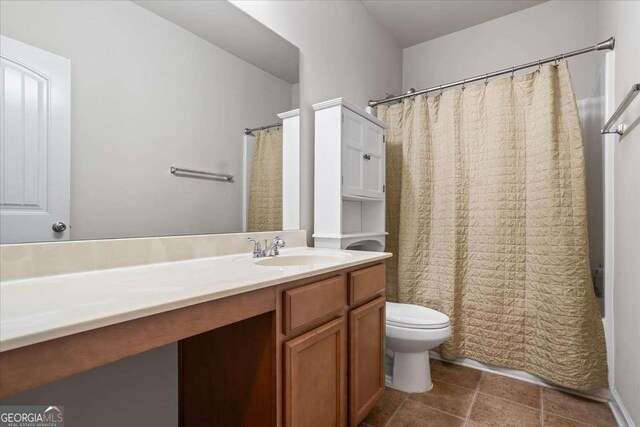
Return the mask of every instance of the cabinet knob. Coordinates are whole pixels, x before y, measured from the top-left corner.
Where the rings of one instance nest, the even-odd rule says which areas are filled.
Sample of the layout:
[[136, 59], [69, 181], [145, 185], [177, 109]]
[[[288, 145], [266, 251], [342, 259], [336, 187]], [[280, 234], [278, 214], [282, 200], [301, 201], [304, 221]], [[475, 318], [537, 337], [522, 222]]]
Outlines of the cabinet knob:
[[366, 160], [370, 160], [371, 158], [370, 154], [364, 154], [363, 157]]

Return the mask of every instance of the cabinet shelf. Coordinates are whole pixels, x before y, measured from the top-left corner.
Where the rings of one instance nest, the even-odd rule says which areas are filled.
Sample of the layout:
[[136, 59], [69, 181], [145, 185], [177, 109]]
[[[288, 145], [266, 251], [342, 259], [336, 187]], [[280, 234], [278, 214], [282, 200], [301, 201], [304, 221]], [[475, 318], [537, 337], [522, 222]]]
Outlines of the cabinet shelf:
[[357, 238], [359, 239], [363, 238], [372, 237], [385, 236], [389, 234], [388, 232], [383, 231], [379, 232], [364, 232], [358, 233], [336, 234], [322, 234], [314, 233], [312, 237], [316, 238], [329, 238], [340, 239], [338, 238], [347, 239], [352, 239]]
[[316, 247], [323, 247], [337, 249], [352, 249], [372, 251], [380, 251], [384, 250], [385, 239], [388, 233], [383, 231], [381, 232], [367, 232], [343, 234], [314, 234], [313, 236]]
[[385, 199], [375, 198], [363, 196], [357, 196], [353, 195], [343, 194], [342, 196], [342, 200], [362, 202], [362, 201], [367, 202], [374, 202], [381, 203], [385, 201]]

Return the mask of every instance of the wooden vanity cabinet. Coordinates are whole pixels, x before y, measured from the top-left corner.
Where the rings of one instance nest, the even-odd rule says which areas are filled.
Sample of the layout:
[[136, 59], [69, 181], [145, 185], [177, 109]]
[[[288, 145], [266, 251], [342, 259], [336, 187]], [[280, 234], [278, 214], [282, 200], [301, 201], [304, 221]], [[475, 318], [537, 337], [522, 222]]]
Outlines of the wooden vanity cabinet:
[[223, 426], [275, 426], [276, 402], [274, 398], [275, 382], [274, 371], [275, 361], [273, 320], [274, 312], [270, 312], [184, 339], [179, 342], [179, 413], [180, 427]]
[[349, 417], [351, 426], [357, 426], [367, 415], [385, 391], [384, 360], [385, 314], [385, 298], [381, 296], [374, 300], [349, 312]]
[[179, 347], [180, 373], [180, 427], [223, 425], [309, 427], [332, 427], [357, 426], [368, 414], [384, 391], [385, 263], [377, 262], [332, 272], [271, 287], [275, 307], [272, 311], [182, 340]]
[[335, 276], [315, 283], [286, 290], [283, 293], [283, 323], [284, 333], [287, 334], [311, 324], [317, 320], [332, 314], [337, 313], [344, 309], [347, 298], [347, 293], [343, 277], [339, 276]]
[[376, 264], [372, 266], [353, 268], [329, 277], [280, 286], [278, 292], [281, 308], [280, 340], [282, 348], [282, 424], [286, 426], [357, 426], [367, 415], [384, 392], [385, 264]]
[[320, 427], [327, 426], [344, 426], [346, 422], [347, 348], [346, 342], [347, 334], [347, 326], [343, 315], [334, 320], [284, 344], [285, 348], [285, 396], [284, 401], [285, 425], [290, 426]]
[[[286, 283], [245, 292], [34, 344], [0, 352], [0, 398], [4, 398], [93, 368], [178, 341], [179, 427], [223, 426], [298, 427], [359, 425], [384, 391], [383, 357], [384, 353], [384, 320], [385, 267], [383, 262], [376, 261]], [[44, 365], [48, 369], [33, 369]]]

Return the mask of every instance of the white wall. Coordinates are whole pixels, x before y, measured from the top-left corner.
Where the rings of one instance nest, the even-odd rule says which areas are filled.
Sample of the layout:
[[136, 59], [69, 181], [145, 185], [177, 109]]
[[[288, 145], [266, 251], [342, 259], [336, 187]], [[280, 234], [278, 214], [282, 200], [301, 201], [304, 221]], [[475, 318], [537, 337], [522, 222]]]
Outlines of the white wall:
[[[611, 136], [608, 142], [613, 145], [614, 215], [614, 256], [613, 301], [615, 326], [614, 333], [614, 356], [615, 366], [613, 387], [636, 426], [640, 426], [640, 249], [640, 95], [620, 119], [634, 128], [628, 130], [624, 137]], [[614, 106], [618, 106], [632, 85], [640, 82], [640, 1], [600, 1], [598, 7], [601, 34], [614, 34], [616, 38], [614, 83], [615, 87]]]
[[[45, 1], [41, 2], [1, 1], [1, 34], [71, 59], [72, 78], [71, 234], [74, 239], [147, 236], [241, 231], [242, 185], [242, 129], [278, 121], [276, 114], [291, 109], [292, 91], [291, 85], [238, 58], [168, 21], [130, 2], [118, 1]], [[239, 177], [235, 184], [175, 177], [168, 172], [171, 165], [231, 173]]]
[[237, 6], [300, 48], [301, 71], [300, 79], [301, 135], [301, 213], [302, 227], [308, 230], [310, 236], [313, 226], [313, 143], [314, 129], [312, 104], [341, 96], [364, 107], [369, 99], [384, 97], [386, 92], [399, 92], [401, 85], [402, 52], [397, 42], [385, 32], [375, 19], [361, 3], [356, 1], [231, 1]]
[[[600, 41], [600, 35], [595, 29], [598, 23], [597, 2], [589, 1], [563, 1], [554, 0], [423, 43], [406, 48], [403, 55], [403, 89], [407, 90], [411, 87], [418, 89], [429, 87], [513, 66], [592, 45]], [[569, 60], [573, 82], [578, 99], [593, 96], [596, 92], [594, 75], [602, 58], [595, 54], [574, 57]]]

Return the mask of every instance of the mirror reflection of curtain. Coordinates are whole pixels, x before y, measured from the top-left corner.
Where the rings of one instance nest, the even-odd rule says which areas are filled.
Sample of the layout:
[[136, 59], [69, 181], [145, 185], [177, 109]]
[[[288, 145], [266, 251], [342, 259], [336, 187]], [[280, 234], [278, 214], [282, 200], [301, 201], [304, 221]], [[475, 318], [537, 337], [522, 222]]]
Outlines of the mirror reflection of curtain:
[[250, 178], [249, 201], [247, 229], [249, 232], [282, 230], [282, 128], [272, 130], [258, 131], [255, 135], [254, 151]]
[[444, 358], [465, 357], [498, 366], [524, 370], [559, 385], [582, 391], [607, 386], [607, 368], [603, 325], [595, 300], [590, 271], [583, 144], [575, 97], [567, 64], [562, 61], [558, 67], [544, 65], [539, 72], [446, 91], [442, 95], [418, 97], [378, 109], [378, 116], [391, 126], [387, 131], [387, 157], [391, 162], [387, 170], [387, 229], [392, 250], [397, 253], [397, 268], [389, 268], [394, 275], [388, 282], [387, 296], [400, 302], [427, 306], [450, 315], [453, 337], [439, 347]]

